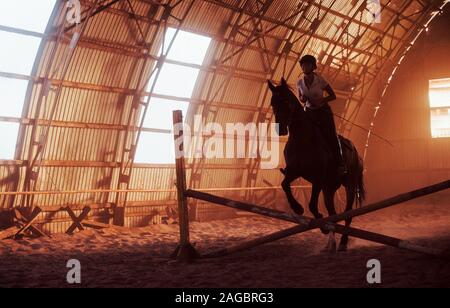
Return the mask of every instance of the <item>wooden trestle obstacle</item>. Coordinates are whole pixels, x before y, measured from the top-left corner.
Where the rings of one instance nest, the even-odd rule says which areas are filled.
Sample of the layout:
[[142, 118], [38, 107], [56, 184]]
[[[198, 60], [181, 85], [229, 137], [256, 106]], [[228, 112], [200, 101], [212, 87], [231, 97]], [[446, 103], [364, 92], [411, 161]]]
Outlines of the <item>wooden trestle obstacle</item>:
[[[408, 241], [381, 234], [352, 227], [346, 227], [337, 223], [347, 219], [360, 216], [393, 206], [411, 200], [445, 190], [450, 188], [450, 180], [402, 194], [356, 209], [322, 219], [314, 219], [296, 215], [229, 199], [198, 191], [186, 189], [186, 174], [183, 143], [183, 131], [175, 128], [183, 123], [183, 116], [181, 111], [174, 111], [173, 115], [174, 129], [174, 137], [176, 150], [176, 169], [180, 233], [180, 243], [172, 257], [182, 261], [189, 261], [200, 257], [205, 258], [219, 257], [254, 247], [300, 233], [319, 228], [340, 234], [345, 234], [357, 238], [407, 250], [440, 257], [448, 257], [447, 252], [442, 249], [421, 246]], [[188, 197], [227, 207], [293, 223], [298, 225], [274, 233], [201, 255], [195, 249], [190, 243], [188, 207]]]

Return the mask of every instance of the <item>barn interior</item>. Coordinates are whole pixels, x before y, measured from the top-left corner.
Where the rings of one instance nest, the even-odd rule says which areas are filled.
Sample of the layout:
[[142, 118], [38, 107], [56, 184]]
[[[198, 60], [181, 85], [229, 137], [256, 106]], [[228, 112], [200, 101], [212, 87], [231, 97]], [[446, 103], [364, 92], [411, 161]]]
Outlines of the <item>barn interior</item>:
[[[367, 261], [379, 259], [383, 269], [383, 287], [450, 287], [450, 206], [450, 35], [450, 7], [447, 0], [316, 0], [78, 0], [2, 0], [0, 10], [0, 287], [72, 287], [67, 281], [67, 260], [78, 259], [83, 267], [82, 287], [224, 287], [262, 288], [281, 287], [369, 287]], [[364, 165], [365, 199], [360, 208], [412, 191], [444, 183], [440, 189], [375, 212], [355, 217], [352, 227], [397, 238], [441, 252], [445, 257], [383, 245], [351, 236], [347, 252], [322, 252], [329, 238], [316, 229], [220, 257], [183, 262], [170, 258], [183, 236], [179, 170], [175, 148], [173, 111], [182, 110], [186, 136], [192, 137], [184, 153], [185, 188], [293, 215], [282, 186], [285, 163], [283, 152], [289, 137], [269, 134], [266, 149], [246, 132], [217, 135], [230, 124], [245, 126], [255, 124], [260, 134], [275, 122], [267, 80], [279, 85], [283, 77], [297, 96], [297, 82], [304, 76], [298, 61], [307, 54], [317, 57], [317, 72], [329, 82], [338, 98], [330, 103], [338, 133], [352, 141]], [[192, 246], [200, 255], [292, 227], [293, 223], [190, 197], [185, 203]], [[314, 217], [308, 208], [313, 185], [303, 178], [292, 183], [293, 196], [305, 207], [307, 217]], [[346, 193], [342, 186], [333, 198], [338, 213], [345, 211]], [[327, 210], [321, 195], [318, 208], [326, 216]]]

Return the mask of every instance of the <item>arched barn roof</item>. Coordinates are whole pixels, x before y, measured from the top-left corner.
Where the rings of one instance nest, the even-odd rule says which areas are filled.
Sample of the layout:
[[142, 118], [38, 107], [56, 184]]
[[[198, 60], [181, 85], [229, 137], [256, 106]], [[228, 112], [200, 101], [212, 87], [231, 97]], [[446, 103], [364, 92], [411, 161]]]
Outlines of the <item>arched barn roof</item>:
[[[14, 157], [0, 162], [0, 191], [66, 191], [62, 195], [0, 196], [1, 208], [41, 206], [48, 207], [94, 205], [100, 213], [104, 207], [126, 207], [125, 224], [136, 225], [151, 213], [175, 202], [173, 165], [168, 163], [163, 147], [170, 146], [170, 127], [156, 125], [158, 117], [152, 110], [166, 110], [164, 104], [185, 108], [187, 121], [192, 123], [195, 115], [202, 115], [205, 121], [222, 123], [256, 123], [273, 121], [266, 79], [279, 82], [283, 76], [293, 87], [301, 73], [297, 62], [302, 55], [311, 54], [317, 57], [321, 74], [333, 85], [339, 97], [332, 110], [350, 122], [337, 120], [340, 132], [354, 141], [361, 153], [366, 152], [369, 144], [368, 132], [348, 123], [353, 122], [376, 133], [376, 118], [385, 90], [402, 59], [422, 32], [445, 5], [446, 1], [404, 0], [381, 0], [381, 20], [371, 20], [367, 8], [368, 0], [285, 1], [281, 0], [81, 0], [81, 23], [75, 27], [67, 21], [67, 1], [56, 1], [46, 31], [23, 29], [14, 25], [0, 25], [0, 32], [33, 37], [41, 40], [31, 73], [0, 71], [0, 77], [29, 81], [20, 115], [1, 117], [2, 121], [19, 124]], [[188, 160], [188, 186], [200, 188], [263, 187], [279, 185], [281, 178], [278, 169], [262, 170], [258, 159], [213, 159], [200, 158]], [[235, 190], [236, 196], [267, 202], [267, 193]], [[177, 43], [177, 39], [187, 35], [198, 37], [196, 45]], [[164, 70], [171, 67], [179, 72], [180, 78], [171, 80]], [[203, 53], [202, 59], [190, 58], [187, 53]], [[116, 192], [126, 190], [156, 190], [152, 192]], [[185, 82], [192, 86], [184, 92], [181, 88]], [[146, 155], [155, 156], [155, 161], [146, 161]], [[100, 194], [94, 190], [109, 190]], [[165, 85], [157, 84], [165, 78]]]

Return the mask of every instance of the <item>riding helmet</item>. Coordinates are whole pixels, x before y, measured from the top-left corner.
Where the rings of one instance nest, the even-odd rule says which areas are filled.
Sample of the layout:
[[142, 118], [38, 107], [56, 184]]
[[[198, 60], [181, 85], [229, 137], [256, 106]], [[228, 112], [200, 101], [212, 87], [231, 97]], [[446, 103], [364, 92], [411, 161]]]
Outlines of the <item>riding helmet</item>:
[[317, 61], [315, 57], [311, 55], [304, 55], [299, 62], [300, 64], [301, 65], [305, 63], [311, 63], [313, 65], [314, 69], [317, 69]]

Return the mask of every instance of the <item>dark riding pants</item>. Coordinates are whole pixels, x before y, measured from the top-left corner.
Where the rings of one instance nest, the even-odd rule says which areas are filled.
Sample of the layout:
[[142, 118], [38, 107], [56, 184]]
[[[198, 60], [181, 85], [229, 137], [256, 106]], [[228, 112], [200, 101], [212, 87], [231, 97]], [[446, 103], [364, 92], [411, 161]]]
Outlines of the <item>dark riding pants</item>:
[[332, 154], [335, 160], [338, 165], [342, 164], [343, 160], [342, 156], [334, 119], [332, 110], [328, 103], [320, 108], [315, 110], [307, 108], [306, 110], [308, 115], [314, 122], [318, 127], [325, 141], [331, 148]]

